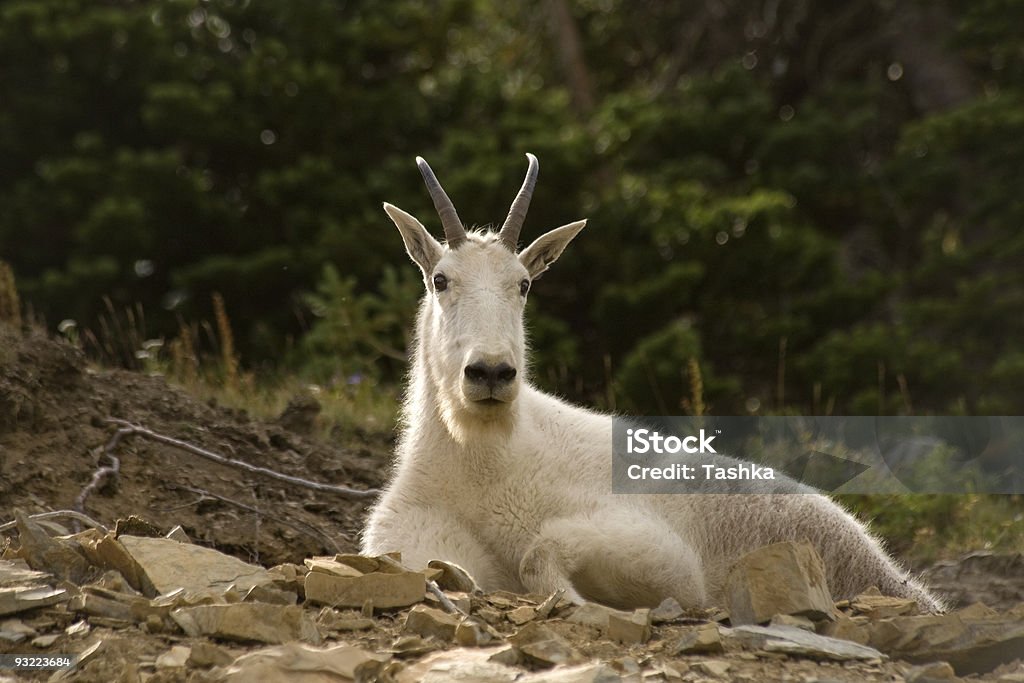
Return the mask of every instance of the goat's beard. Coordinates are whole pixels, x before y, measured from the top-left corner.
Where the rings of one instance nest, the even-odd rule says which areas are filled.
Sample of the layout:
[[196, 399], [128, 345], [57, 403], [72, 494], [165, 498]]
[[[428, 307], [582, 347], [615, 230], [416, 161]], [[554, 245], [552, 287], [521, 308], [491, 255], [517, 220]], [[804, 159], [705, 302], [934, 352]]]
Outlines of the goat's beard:
[[483, 402], [471, 400], [465, 396], [460, 387], [456, 387], [454, 391], [449, 387], [439, 387], [438, 398], [440, 399], [439, 412], [443, 424], [456, 442], [466, 445], [504, 433], [513, 426], [518, 408], [518, 387], [511, 399], [507, 401]]

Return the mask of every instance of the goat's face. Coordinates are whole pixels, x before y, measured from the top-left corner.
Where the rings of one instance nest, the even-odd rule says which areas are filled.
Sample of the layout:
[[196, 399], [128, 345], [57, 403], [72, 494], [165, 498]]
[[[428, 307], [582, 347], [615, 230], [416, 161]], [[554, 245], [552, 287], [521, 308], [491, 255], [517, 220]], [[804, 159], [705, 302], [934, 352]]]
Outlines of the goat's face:
[[432, 329], [420, 331], [430, 352], [429, 363], [437, 383], [449, 397], [455, 398], [463, 409], [482, 414], [493, 413], [515, 400], [524, 374], [525, 350], [522, 315], [530, 282], [529, 272], [511, 252], [492, 236], [473, 236], [455, 250], [446, 250], [426, 279]]
[[586, 225], [583, 220], [550, 231], [517, 255], [515, 245], [536, 176], [536, 159], [530, 155], [530, 171], [501, 233], [475, 232], [467, 235], [453, 207], [424, 161], [418, 160], [445, 227], [447, 245], [437, 242], [415, 217], [387, 203], [384, 208], [400, 230], [409, 254], [422, 270], [427, 293], [419, 331], [425, 371], [447, 407], [459, 413], [485, 419], [496, 418], [507, 413], [516, 398], [524, 378], [526, 361], [522, 313], [531, 284], [561, 253], [570, 240]]

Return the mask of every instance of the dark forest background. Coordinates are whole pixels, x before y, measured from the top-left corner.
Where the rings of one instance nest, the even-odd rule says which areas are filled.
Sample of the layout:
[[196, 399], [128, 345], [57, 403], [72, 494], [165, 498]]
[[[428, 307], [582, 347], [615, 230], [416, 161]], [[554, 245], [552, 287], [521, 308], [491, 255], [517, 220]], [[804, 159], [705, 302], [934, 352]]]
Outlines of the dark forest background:
[[978, 0], [968, 3], [880, 0], [529, 1], [441, 0], [254, 2], [243, 0], [6, 0], [0, 3], [0, 257], [9, 263], [31, 316], [73, 338], [102, 360], [138, 368], [158, 356], [168, 363], [216, 344], [214, 293], [219, 294], [244, 371], [260, 376], [295, 374], [324, 386], [399, 386], [409, 325], [422, 285], [380, 203], [393, 202], [440, 230], [412, 158], [426, 156], [469, 224], [501, 222], [523, 176], [527, 150], [539, 156], [542, 172], [522, 240], [578, 218], [590, 218], [587, 229], [532, 292], [529, 315], [538, 384], [578, 401], [638, 413], [1022, 414], [1024, 399], [1024, 0]]

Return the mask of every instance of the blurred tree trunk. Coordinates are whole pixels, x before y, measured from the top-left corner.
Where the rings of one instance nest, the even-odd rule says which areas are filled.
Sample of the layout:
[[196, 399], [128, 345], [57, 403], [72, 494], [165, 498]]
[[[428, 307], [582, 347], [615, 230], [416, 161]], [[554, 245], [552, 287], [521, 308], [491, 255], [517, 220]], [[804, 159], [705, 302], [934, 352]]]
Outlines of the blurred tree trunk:
[[578, 29], [567, 0], [548, 0], [549, 29], [551, 33], [560, 71], [569, 90], [572, 102], [577, 114], [584, 118], [594, 110], [595, 100], [590, 73], [584, 57]]
[[[575, 20], [572, 15], [568, 0], [547, 0], [549, 27], [552, 36], [559, 69], [570, 94], [571, 101], [577, 118], [592, 134], [596, 132], [595, 125], [590, 116], [595, 109], [596, 99], [588, 66], [584, 55], [579, 31]], [[614, 175], [607, 159], [600, 159], [593, 171], [593, 176], [598, 187], [605, 189], [614, 186]]]
[[965, 62], [946, 44], [955, 32], [954, 21], [945, 7], [940, 4], [920, 4], [916, 2], [896, 2], [890, 13], [893, 30], [889, 36], [890, 51], [894, 59], [900, 63], [915, 106], [921, 111], [928, 113], [947, 110], [971, 100], [977, 93], [978, 87]]

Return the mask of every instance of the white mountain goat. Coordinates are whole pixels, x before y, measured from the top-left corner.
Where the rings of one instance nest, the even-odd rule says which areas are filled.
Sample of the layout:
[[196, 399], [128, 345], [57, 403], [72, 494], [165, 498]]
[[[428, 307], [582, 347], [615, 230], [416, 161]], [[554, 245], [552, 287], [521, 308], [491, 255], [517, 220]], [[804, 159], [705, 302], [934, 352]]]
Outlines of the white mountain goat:
[[529, 154], [529, 170], [500, 233], [465, 230], [452, 203], [424, 159], [416, 159], [444, 228], [446, 246], [435, 240], [415, 217], [388, 203], [383, 206], [400, 231], [410, 258], [422, 269], [426, 290], [418, 313], [411, 373], [392, 479], [370, 514], [362, 538], [362, 551], [371, 555], [400, 550], [405, 564], [420, 567], [432, 559], [448, 560], [465, 568], [484, 589], [546, 594], [562, 588], [573, 601], [591, 600], [622, 608], [656, 605], [668, 596], [689, 607], [721, 601], [724, 581], [736, 560], [750, 550], [782, 540], [811, 541], [826, 563], [828, 583], [836, 599], [852, 596], [874, 584], [885, 594], [911, 598], [928, 610], [942, 610], [942, 603], [895, 564], [861, 523], [824, 495], [806, 494], [755, 494], [617, 495], [611, 492], [612, 417], [576, 407], [532, 387], [528, 380], [523, 314], [529, 288], [585, 226], [585, 221], [573, 222], [546, 233], [517, 255], [519, 235], [536, 182], [539, 162]]

